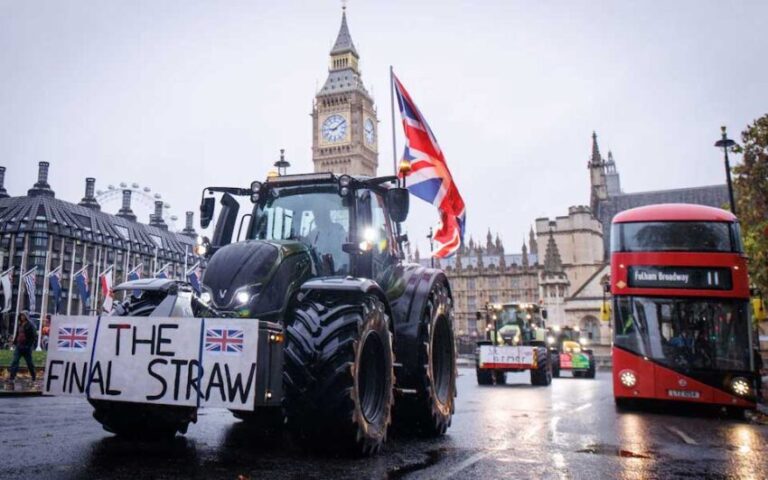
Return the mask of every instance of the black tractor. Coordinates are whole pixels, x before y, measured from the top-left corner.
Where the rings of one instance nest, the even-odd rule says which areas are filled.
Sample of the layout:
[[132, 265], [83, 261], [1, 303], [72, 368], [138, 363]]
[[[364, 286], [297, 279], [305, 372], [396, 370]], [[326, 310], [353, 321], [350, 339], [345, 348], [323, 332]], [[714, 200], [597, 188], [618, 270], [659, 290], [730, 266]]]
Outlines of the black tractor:
[[[315, 174], [272, 176], [264, 182], [253, 182], [249, 188], [209, 187], [202, 192], [201, 225], [205, 229], [213, 218], [218, 193], [221, 207], [212, 238], [199, 240], [198, 252], [207, 259], [199, 295], [185, 282], [155, 279], [127, 282], [116, 289], [132, 293], [126, 301], [116, 306], [113, 315], [251, 318], [260, 323], [256, 402], [251, 411], [233, 411], [238, 418], [260, 425], [285, 426], [310, 446], [368, 455], [379, 451], [391, 427], [424, 435], [443, 435], [451, 423], [456, 393], [456, 356], [453, 325], [453, 304], [449, 283], [443, 271], [405, 262], [405, 235], [400, 232], [400, 223], [406, 219], [409, 206], [408, 190], [398, 187], [397, 177], [368, 178], [320, 173]], [[127, 436], [176, 435], [197, 419], [197, 408], [94, 400], [94, 416], [108, 431]], [[252, 212], [240, 216], [238, 196], [253, 203]]]

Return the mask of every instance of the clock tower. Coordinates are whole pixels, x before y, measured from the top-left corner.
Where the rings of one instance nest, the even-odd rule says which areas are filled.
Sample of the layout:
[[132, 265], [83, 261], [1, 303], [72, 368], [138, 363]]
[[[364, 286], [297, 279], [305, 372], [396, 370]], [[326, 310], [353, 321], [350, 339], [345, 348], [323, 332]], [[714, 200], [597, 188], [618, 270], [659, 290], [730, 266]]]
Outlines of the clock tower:
[[378, 122], [373, 100], [363, 85], [359, 68], [359, 55], [352, 41], [348, 28], [345, 8], [343, 8], [341, 26], [335, 43], [331, 51], [328, 77], [315, 98], [312, 114], [313, 124], [313, 160], [315, 172], [332, 172], [340, 174], [375, 176], [378, 164]]

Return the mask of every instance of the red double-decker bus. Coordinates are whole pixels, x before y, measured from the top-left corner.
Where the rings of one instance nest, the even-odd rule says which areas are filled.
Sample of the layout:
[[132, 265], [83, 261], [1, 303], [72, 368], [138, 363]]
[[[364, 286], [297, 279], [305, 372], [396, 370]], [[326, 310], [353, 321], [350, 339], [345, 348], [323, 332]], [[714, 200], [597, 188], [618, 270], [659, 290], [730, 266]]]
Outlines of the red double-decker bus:
[[637, 208], [621, 212], [613, 218], [611, 236], [611, 290], [613, 297], [614, 338], [612, 351], [614, 396], [618, 406], [626, 406], [638, 400], [661, 400], [705, 403], [740, 408], [754, 408], [759, 388], [753, 347], [755, 335], [749, 305], [749, 289], [746, 259], [743, 250], [738, 221], [734, 215], [724, 210], [699, 205], [677, 204], [662, 204]]

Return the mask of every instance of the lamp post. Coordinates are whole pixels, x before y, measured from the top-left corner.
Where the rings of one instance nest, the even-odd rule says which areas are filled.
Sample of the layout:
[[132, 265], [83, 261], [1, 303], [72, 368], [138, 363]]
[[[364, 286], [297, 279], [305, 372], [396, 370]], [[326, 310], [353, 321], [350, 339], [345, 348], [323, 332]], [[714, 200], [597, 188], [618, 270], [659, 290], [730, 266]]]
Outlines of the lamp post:
[[280, 160], [274, 163], [274, 165], [278, 170], [278, 176], [282, 176], [287, 174], [287, 168], [290, 167], [290, 163], [285, 160], [284, 153], [285, 149], [280, 149]]
[[432, 254], [434, 250], [433, 241], [433, 228], [431, 227], [430, 226], [429, 233], [427, 236], [428, 241], [429, 239], [430, 247], [430, 256], [431, 268], [434, 268], [434, 258], [433, 254]]
[[736, 216], [736, 206], [734, 200], [730, 166], [728, 155], [728, 149], [736, 145], [736, 142], [728, 138], [727, 139], [726, 126], [721, 126], [722, 138], [715, 143], [714, 146], [723, 149], [728, 190], [731, 212]]

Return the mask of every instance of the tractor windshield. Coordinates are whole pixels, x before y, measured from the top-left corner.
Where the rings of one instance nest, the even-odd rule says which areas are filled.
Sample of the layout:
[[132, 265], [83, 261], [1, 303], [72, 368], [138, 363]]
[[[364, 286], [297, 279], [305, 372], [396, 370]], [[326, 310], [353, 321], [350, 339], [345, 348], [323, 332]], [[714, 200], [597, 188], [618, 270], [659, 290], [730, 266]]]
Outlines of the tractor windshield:
[[319, 260], [326, 265], [332, 265], [331, 271], [335, 274], [342, 275], [349, 272], [349, 257], [342, 249], [342, 244], [349, 242], [350, 214], [349, 209], [335, 187], [321, 190], [315, 186], [311, 188], [299, 187], [274, 189], [264, 202], [259, 204], [254, 213], [252, 233], [251, 238], [266, 240], [295, 240], [303, 242], [313, 250]]

